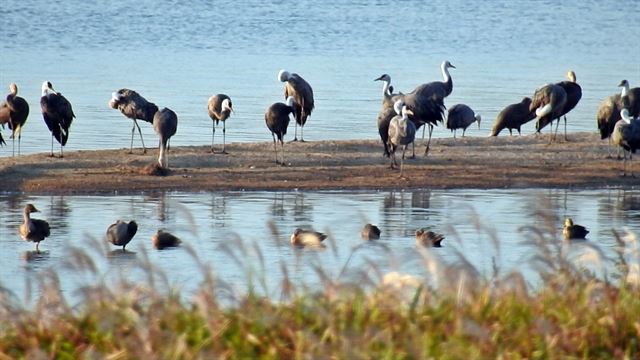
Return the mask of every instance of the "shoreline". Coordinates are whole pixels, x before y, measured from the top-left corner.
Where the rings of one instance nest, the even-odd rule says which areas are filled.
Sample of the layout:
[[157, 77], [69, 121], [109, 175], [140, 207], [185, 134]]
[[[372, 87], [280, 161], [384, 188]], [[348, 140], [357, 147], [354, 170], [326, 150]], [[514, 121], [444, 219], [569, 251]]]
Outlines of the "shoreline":
[[[49, 194], [56, 195], [122, 194], [161, 191], [244, 191], [323, 190], [363, 190], [444, 189], [557, 188], [580, 189], [615, 188], [630, 189], [640, 187], [640, 180], [630, 176], [621, 177], [623, 162], [608, 157], [608, 142], [600, 139], [597, 133], [568, 133], [569, 141], [561, 140], [548, 144], [548, 134], [517, 136], [446, 138], [432, 139], [430, 154], [424, 157], [424, 140], [417, 140], [416, 158], [405, 160], [405, 179], [399, 179], [399, 170], [389, 170], [389, 159], [383, 157], [381, 140], [310, 141], [285, 144], [287, 166], [276, 165], [272, 142], [226, 144], [228, 154], [210, 153], [210, 145], [174, 147], [169, 153], [170, 174], [163, 176], [150, 175], [148, 170], [157, 160], [158, 149], [149, 149], [143, 156], [141, 148], [134, 149], [133, 154], [127, 154], [128, 149], [104, 150], [83, 150], [66, 152], [63, 159], [49, 157], [46, 153], [0, 158], [1, 191], [7, 193], [19, 192], [37, 195]], [[627, 172], [634, 169], [638, 174], [639, 167], [632, 161], [627, 163]], [[617, 149], [613, 147], [611, 153], [615, 156]]]

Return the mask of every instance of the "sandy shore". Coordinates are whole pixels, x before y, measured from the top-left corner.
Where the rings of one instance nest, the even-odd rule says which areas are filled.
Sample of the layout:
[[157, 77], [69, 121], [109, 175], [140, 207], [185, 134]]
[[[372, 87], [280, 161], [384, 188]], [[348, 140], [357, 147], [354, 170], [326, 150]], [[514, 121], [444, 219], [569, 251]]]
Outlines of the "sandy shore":
[[[389, 160], [382, 156], [382, 146], [379, 140], [324, 141], [285, 144], [287, 166], [275, 165], [272, 142], [227, 144], [228, 155], [211, 154], [209, 146], [173, 147], [169, 154], [170, 174], [166, 176], [148, 175], [148, 168], [157, 160], [157, 148], [143, 154], [141, 149], [134, 149], [134, 154], [127, 154], [128, 149], [66, 152], [64, 158], [51, 158], [46, 154], [0, 158], [0, 176], [3, 191], [20, 191], [32, 194], [75, 194], [153, 191], [158, 190], [271, 190], [294, 189], [390, 189], [413, 188], [510, 188], [543, 187], [582, 188], [617, 187], [631, 188], [640, 186], [640, 179], [622, 175], [622, 161], [607, 158], [607, 141], [601, 141], [597, 133], [571, 133], [568, 140], [548, 144], [548, 136], [513, 136], [434, 139], [428, 157], [423, 155], [424, 143], [419, 139], [415, 158], [405, 161], [405, 179], [399, 178], [399, 171], [389, 169]], [[630, 168], [640, 175], [640, 165], [632, 162]]]

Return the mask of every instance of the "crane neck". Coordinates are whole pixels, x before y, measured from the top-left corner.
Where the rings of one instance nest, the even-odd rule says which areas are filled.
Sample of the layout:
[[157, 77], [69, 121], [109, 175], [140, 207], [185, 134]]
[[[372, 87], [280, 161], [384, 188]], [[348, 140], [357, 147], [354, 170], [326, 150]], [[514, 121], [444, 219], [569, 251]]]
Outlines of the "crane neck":
[[444, 63], [441, 65], [441, 69], [443, 77], [445, 83], [449, 82], [451, 79], [450, 72], [449, 74], [448, 67], [446, 67]]
[[383, 81], [383, 96], [389, 95], [388, 94], [388, 90], [390, 85], [390, 81], [384, 80]]
[[621, 92], [621, 96], [624, 97], [628, 95], [629, 91], [629, 85], [627, 82], [622, 88]]
[[626, 122], [627, 124], [631, 124], [632, 119], [633, 120], [629, 114], [629, 112], [627, 108], [624, 108], [620, 113], [622, 120]]

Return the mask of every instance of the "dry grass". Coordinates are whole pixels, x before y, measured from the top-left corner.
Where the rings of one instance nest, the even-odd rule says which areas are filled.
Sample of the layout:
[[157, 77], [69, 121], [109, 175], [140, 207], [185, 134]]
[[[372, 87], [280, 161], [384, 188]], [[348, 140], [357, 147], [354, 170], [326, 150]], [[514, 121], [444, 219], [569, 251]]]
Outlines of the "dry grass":
[[[60, 359], [93, 358], [123, 359], [134, 358], [251, 358], [428, 359], [495, 359], [640, 358], [640, 285], [638, 242], [634, 234], [614, 234], [619, 243], [616, 273], [598, 277], [586, 269], [605, 260], [595, 245], [590, 256], [579, 261], [567, 260], [555, 238], [555, 224], [550, 218], [549, 229], [523, 228], [524, 243], [532, 248], [531, 261], [539, 270], [540, 283], [532, 287], [520, 273], [501, 274], [498, 268], [490, 278], [482, 277], [464, 257], [452, 264], [444, 264], [428, 249], [422, 252], [426, 276], [422, 278], [397, 273], [377, 274], [375, 270], [364, 275], [358, 285], [335, 281], [318, 267], [322, 286], [313, 290], [291, 283], [286, 266], [282, 264], [281, 299], [265, 298], [266, 286], [255, 274], [263, 262], [259, 245], [244, 247], [240, 252], [258, 252], [259, 264], [245, 264], [250, 290], [242, 296], [229, 296], [232, 292], [191, 249], [185, 247], [199, 266], [204, 280], [199, 289], [187, 299], [172, 290], [162, 270], [152, 265], [144, 252], [138, 256], [138, 265], [148, 275], [145, 283], [133, 283], [124, 279], [111, 286], [100, 283], [81, 289], [82, 300], [78, 306], [70, 306], [61, 292], [56, 273], [49, 273], [39, 284], [42, 295], [33, 307], [25, 308], [7, 292], [0, 293], [0, 358], [53, 358]], [[92, 256], [75, 248], [69, 262], [79, 272], [96, 272]], [[229, 249], [230, 255], [241, 262], [240, 258]]]

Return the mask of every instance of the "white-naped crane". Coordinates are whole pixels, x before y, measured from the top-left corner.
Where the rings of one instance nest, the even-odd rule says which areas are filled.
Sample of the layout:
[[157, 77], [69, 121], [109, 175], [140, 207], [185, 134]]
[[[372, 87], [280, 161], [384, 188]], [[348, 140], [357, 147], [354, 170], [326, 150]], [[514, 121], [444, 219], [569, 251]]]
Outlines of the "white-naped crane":
[[294, 116], [295, 120], [294, 137], [293, 141], [297, 141], [297, 125], [300, 125], [301, 129], [301, 134], [300, 141], [304, 142], [303, 135], [303, 129], [309, 116], [315, 108], [313, 90], [309, 83], [306, 80], [296, 73], [290, 73], [284, 69], [279, 71], [278, 76], [278, 80], [285, 83], [284, 92], [284, 98], [286, 99], [290, 96], [294, 97], [295, 103]]
[[221, 122], [223, 123], [223, 137], [222, 154], [227, 154], [225, 147], [226, 143], [226, 121], [234, 111], [231, 99], [227, 94], [218, 94], [210, 97], [208, 101], [208, 113], [212, 121], [212, 133], [211, 152], [214, 153], [214, 139], [216, 126]]
[[60, 153], [60, 157], [63, 158], [63, 148], [66, 144], [69, 136], [69, 130], [73, 120], [76, 117], [73, 111], [71, 103], [60, 93], [54, 90], [50, 81], [44, 81], [42, 85], [42, 94], [40, 102], [43, 118], [52, 135], [51, 148], [51, 152], [50, 156], [53, 157], [53, 137], [61, 144]]

